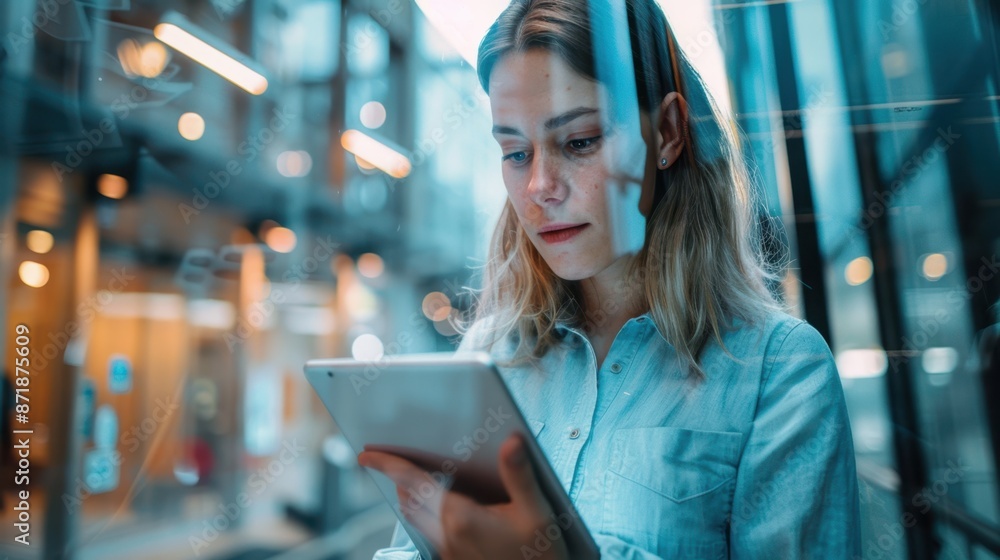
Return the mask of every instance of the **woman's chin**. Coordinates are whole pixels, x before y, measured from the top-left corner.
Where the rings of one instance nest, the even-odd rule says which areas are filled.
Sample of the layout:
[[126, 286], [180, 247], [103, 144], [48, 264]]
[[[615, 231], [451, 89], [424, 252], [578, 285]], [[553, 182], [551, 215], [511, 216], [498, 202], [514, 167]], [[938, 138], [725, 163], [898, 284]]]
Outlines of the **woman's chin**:
[[582, 263], [550, 263], [550, 267], [553, 271], [555, 275], [564, 280], [569, 281], [576, 281], [585, 279], [593, 276], [597, 273], [592, 266], [588, 266]]

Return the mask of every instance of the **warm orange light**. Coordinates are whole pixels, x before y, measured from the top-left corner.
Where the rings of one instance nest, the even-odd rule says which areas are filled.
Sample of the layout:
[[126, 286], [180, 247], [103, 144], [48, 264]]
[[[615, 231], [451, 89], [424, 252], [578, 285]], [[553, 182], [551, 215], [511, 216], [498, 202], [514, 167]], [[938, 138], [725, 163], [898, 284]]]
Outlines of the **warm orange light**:
[[111, 174], [103, 174], [98, 177], [97, 184], [97, 188], [99, 193], [108, 198], [115, 199], [121, 199], [127, 194], [128, 188], [128, 181], [124, 178], [120, 176]]
[[205, 130], [205, 122], [202, 116], [197, 113], [192, 112], [188, 112], [181, 115], [178, 121], [178, 130], [182, 137], [188, 140], [193, 141], [200, 139], [203, 135]]
[[117, 48], [117, 52], [121, 66], [126, 75], [133, 77], [141, 76], [151, 78], [158, 76], [164, 69], [168, 61], [168, 53], [162, 42], [152, 41], [143, 45], [134, 39], [129, 38], [122, 41]]
[[341, 143], [344, 149], [394, 178], [401, 179], [407, 177], [412, 169], [411, 163], [407, 157], [369, 136], [357, 130], [349, 130], [344, 132], [341, 138]]
[[266, 78], [252, 69], [185, 30], [171, 23], [160, 23], [154, 29], [154, 34], [156, 38], [184, 54], [248, 92], [255, 95], [259, 95], [265, 92], [268, 86]]
[[31, 261], [25, 261], [20, 264], [18, 272], [21, 281], [28, 286], [35, 288], [39, 288], [45, 286], [49, 279], [49, 271], [47, 267], [39, 263]]
[[376, 278], [382, 274], [384, 270], [384, 264], [383, 260], [379, 255], [372, 253], [367, 253], [360, 256], [358, 260], [358, 269], [360, 274], [368, 278]]
[[422, 311], [425, 317], [434, 321], [442, 321], [447, 319], [451, 313], [452, 309], [449, 298], [444, 294], [440, 292], [431, 292], [424, 297], [422, 304]]
[[865, 283], [872, 277], [873, 271], [873, 264], [870, 258], [866, 257], [860, 257], [851, 261], [847, 266], [845, 270], [845, 278], [848, 283], [853, 286], [857, 286]]
[[293, 251], [297, 242], [297, 238], [294, 232], [290, 229], [278, 226], [270, 228], [266, 233], [264, 237], [265, 243], [273, 250], [280, 253], [289, 253]]
[[940, 253], [936, 253], [925, 256], [922, 265], [922, 273], [928, 280], [935, 281], [944, 276], [948, 269], [948, 260], [946, 256]]
[[36, 253], [43, 254], [48, 253], [52, 248], [54, 244], [54, 239], [51, 233], [43, 230], [31, 230], [26, 237], [26, 244], [28, 249]]

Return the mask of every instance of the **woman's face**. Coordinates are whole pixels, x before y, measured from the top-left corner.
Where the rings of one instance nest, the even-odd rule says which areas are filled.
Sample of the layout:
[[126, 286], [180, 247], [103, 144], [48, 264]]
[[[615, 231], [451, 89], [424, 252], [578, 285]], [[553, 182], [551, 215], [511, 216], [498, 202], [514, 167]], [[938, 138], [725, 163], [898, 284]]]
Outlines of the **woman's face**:
[[[606, 194], [610, 174], [605, 163], [606, 138], [604, 132], [607, 124], [600, 108], [602, 86], [576, 72], [558, 56], [540, 49], [510, 55], [498, 61], [490, 76], [490, 95], [495, 138], [501, 147], [503, 177], [510, 201], [528, 237], [556, 275], [567, 280], [580, 280], [597, 275], [616, 261], [612, 248]], [[649, 121], [644, 117], [642, 129], [648, 152], [639, 211], [648, 216], [652, 201], [655, 156], [649, 144]], [[549, 233], [549, 228], [561, 228]]]

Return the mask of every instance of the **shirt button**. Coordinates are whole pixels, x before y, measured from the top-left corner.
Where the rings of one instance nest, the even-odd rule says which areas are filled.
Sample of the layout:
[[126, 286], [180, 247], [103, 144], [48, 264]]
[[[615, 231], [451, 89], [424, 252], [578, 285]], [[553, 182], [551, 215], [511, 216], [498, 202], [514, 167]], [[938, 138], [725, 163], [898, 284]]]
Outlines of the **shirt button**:
[[610, 371], [617, 374], [618, 373], [622, 370], [622, 367], [620, 363], [616, 362], [610, 366]]
[[576, 428], [575, 428], [570, 432], [569, 437], [570, 439], [574, 439], [578, 438], [580, 434], [580, 430]]

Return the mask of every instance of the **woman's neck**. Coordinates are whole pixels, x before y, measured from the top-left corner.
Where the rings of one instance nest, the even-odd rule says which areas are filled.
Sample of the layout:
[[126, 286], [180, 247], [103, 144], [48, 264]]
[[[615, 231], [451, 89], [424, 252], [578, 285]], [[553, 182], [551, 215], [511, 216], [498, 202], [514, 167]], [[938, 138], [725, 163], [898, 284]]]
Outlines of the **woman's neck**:
[[649, 309], [645, 298], [642, 283], [635, 278], [630, 278], [626, 276], [624, 263], [625, 259], [621, 259], [609, 268], [590, 278], [580, 280], [578, 284], [584, 313], [584, 330], [590, 335], [601, 337], [613, 337], [628, 320], [641, 314]]

